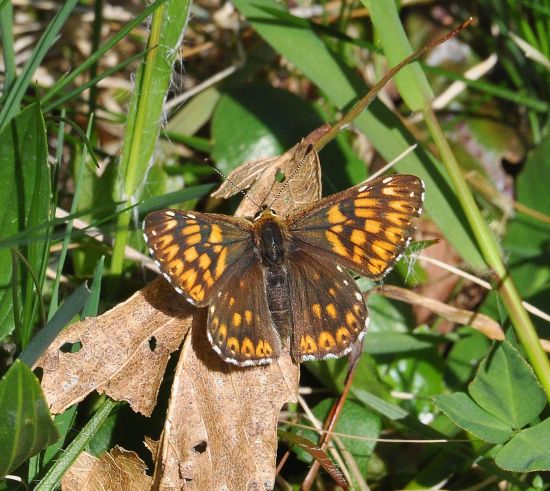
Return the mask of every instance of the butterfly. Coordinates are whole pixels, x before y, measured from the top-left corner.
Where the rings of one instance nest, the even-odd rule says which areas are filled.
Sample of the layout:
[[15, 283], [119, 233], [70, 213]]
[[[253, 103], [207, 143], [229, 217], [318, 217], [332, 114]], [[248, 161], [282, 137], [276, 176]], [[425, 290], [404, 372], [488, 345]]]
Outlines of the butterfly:
[[216, 214], [167, 210], [152, 212], [144, 220], [144, 237], [163, 275], [180, 294], [197, 307], [208, 307], [207, 336], [214, 350], [227, 362], [241, 366], [269, 364], [280, 355], [285, 345], [289, 344], [291, 355], [296, 362], [341, 357], [365, 336], [368, 320], [367, 309], [361, 292], [348, 270], [377, 281], [388, 273], [408, 245], [413, 229], [412, 220], [422, 212], [425, 184], [414, 175], [396, 174], [388, 177], [380, 177], [319, 200], [282, 218], [266, 207], [253, 219]]

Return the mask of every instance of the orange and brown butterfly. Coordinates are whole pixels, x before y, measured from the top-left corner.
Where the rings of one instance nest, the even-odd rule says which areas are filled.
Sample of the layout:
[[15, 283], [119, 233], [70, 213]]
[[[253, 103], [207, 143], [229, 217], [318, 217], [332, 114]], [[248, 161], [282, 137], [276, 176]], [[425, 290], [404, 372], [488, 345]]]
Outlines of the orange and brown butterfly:
[[241, 366], [267, 364], [277, 358], [288, 342], [293, 360], [299, 362], [339, 357], [348, 353], [354, 344], [364, 337], [368, 321], [367, 310], [360, 291], [348, 269], [376, 281], [389, 272], [408, 244], [413, 230], [412, 219], [421, 214], [424, 195], [424, 184], [417, 176], [396, 174], [388, 177], [380, 177], [320, 200], [283, 218], [264, 208], [254, 220], [224, 215], [173, 210], [156, 211], [147, 216], [144, 223], [145, 239], [165, 278], [190, 302], [199, 307], [208, 306], [207, 335], [214, 349], [225, 361]]

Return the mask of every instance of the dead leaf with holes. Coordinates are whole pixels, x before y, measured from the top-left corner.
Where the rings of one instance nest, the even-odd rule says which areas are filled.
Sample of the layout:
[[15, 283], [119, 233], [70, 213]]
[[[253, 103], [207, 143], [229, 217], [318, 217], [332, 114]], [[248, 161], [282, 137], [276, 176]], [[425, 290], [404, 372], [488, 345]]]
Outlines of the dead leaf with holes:
[[[134, 411], [150, 416], [155, 405], [158, 392], [171, 353], [178, 349], [191, 324], [192, 316], [195, 309], [181, 299], [173, 289], [162, 280], [158, 279], [136, 293], [127, 300], [102, 315], [75, 323], [59, 334], [45, 352], [37, 361], [34, 367], [43, 369], [42, 388], [52, 412], [57, 413], [82, 400], [93, 391], [106, 394], [116, 400], [127, 401]], [[73, 346], [77, 348], [74, 353], [69, 348]]]

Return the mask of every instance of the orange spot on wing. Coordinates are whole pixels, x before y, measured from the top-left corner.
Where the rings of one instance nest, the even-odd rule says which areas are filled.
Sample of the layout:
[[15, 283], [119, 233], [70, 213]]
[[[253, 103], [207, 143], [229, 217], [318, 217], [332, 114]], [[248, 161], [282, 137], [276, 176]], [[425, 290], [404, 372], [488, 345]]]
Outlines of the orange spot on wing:
[[410, 221], [410, 214], [405, 214], [394, 212], [387, 212], [384, 216], [385, 220], [389, 221], [391, 223], [400, 227], [405, 227], [409, 225]]
[[347, 311], [345, 317], [347, 326], [348, 325], [355, 333], [358, 329], [358, 322], [356, 317], [351, 311]]
[[327, 331], [323, 331], [319, 336], [318, 341], [319, 349], [326, 351], [329, 351], [333, 349], [336, 344], [334, 337], [328, 332]]
[[227, 340], [227, 345], [228, 349], [234, 353], [240, 352], [239, 351], [240, 345], [238, 339], [235, 337], [229, 337]]
[[200, 233], [198, 233], [196, 234], [187, 236], [185, 239], [185, 241], [186, 245], [190, 246], [195, 245], [201, 242], [202, 238]]
[[232, 318], [232, 322], [234, 327], [239, 327], [242, 321], [242, 316], [238, 313], [234, 313]]
[[381, 223], [378, 221], [371, 220], [367, 220], [365, 221], [365, 225], [364, 227], [365, 231], [370, 233], [375, 234], [379, 233], [381, 231], [382, 227]]
[[186, 285], [188, 289], [192, 287], [194, 284], [196, 280], [197, 274], [196, 270], [192, 268], [191, 268], [186, 271], [183, 274], [180, 279], [181, 283]]
[[349, 253], [348, 251], [339, 238], [335, 233], [330, 230], [326, 230], [325, 235], [327, 240], [330, 244], [332, 248], [332, 251], [339, 255], [343, 257], [349, 257]]
[[321, 308], [320, 304], [313, 304], [311, 307], [311, 309], [314, 315], [319, 319], [321, 318]]
[[172, 234], [165, 234], [167, 235], [163, 235], [157, 236], [157, 240], [156, 244], [153, 244], [153, 248], [156, 250], [162, 250], [166, 248], [172, 244], [174, 240], [174, 238]]
[[382, 189], [382, 194], [383, 194], [387, 196], [399, 196], [399, 190], [393, 187], [386, 187]]
[[404, 240], [403, 234], [402, 230], [396, 227], [389, 227], [384, 230], [384, 234], [388, 240], [392, 243], [396, 244], [403, 240]]
[[375, 241], [371, 246], [374, 253], [382, 259], [387, 262], [393, 256], [392, 252], [383, 247], [381, 241]]
[[377, 211], [371, 208], [356, 208], [354, 213], [356, 218], [372, 218], [376, 216], [377, 212]]
[[209, 287], [213, 286], [214, 282], [210, 270], [206, 270], [203, 274], [203, 279], [204, 281], [208, 286]]
[[212, 261], [208, 254], [204, 253], [200, 256], [199, 261], [199, 266], [204, 269], [206, 270], [210, 265]]
[[327, 212], [327, 219], [330, 224], [335, 224], [344, 222], [348, 219], [342, 213], [340, 210], [339, 204], [334, 204]]
[[248, 357], [250, 357], [254, 354], [255, 350], [254, 351], [254, 346], [251, 340], [248, 337], [243, 339], [241, 346], [241, 353]]
[[180, 250], [179, 246], [176, 244], [172, 244], [172, 245], [168, 247], [162, 251], [163, 259], [165, 262], [169, 262], [177, 256]]
[[315, 354], [318, 350], [317, 345], [312, 337], [308, 335], [300, 337], [300, 350], [302, 353], [311, 354]]
[[354, 246], [353, 252], [352, 261], [357, 264], [361, 264], [363, 262], [366, 257], [366, 252], [361, 248], [357, 246]]
[[186, 249], [185, 250], [183, 254], [184, 255], [184, 259], [188, 262], [192, 262], [198, 258], [196, 257], [200, 257], [195, 247], [190, 247]]
[[380, 201], [374, 198], [360, 198], [353, 201], [356, 208], [372, 208], [378, 206], [379, 202]]
[[178, 224], [177, 220], [173, 219], [170, 219], [163, 222], [162, 223], [163, 229], [161, 230], [165, 233], [172, 229], [177, 227], [179, 225]]
[[350, 332], [343, 326], [342, 326], [337, 330], [336, 335], [336, 340], [338, 345], [341, 346], [346, 346], [349, 344], [350, 338]]
[[253, 315], [251, 311], [249, 310], [245, 310], [244, 314], [246, 323], [249, 325], [252, 323]]
[[337, 315], [337, 311], [335, 306], [331, 303], [327, 305], [326, 305], [325, 309], [327, 313], [332, 319], [336, 319]]
[[221, 227], [215, 224], [211, 224], [211, 232], [209, 237], [208, 240], [210, 243], [218, 243], [222, 241], [223, 239], [223, 233]]
[[218, 278], [223, 274], [226, 268], [227, 248], [225, 246], [219, 254], [216, 264], [215, 272], [215, 276]]
[[362, 245], [366, 243], [366, 236], [365, 232], [362, 231], [357, 229], [354, 229], [351, 234], [350, 237], [351, 242], [355, 244], [356, 245]]
[[184, 227], [181, 229], [181, 233], [185, 236], [187, 236], [195, 234], [200, 232], [200, 227], [197, 223], [192, 225], [188, 225]]
[[413, 207], [406, 201], [402, 200], [391, 200], [389, 204], [391, 208], [400, 212], [405, 213], [410, 213], [413, 211]]
[[218, 330], [217, 329], [216, 335], [219, 341], [223, 342], [226, 340], [227, 336], [227, 328], [226, 324], [221, 324], [221, 325]]
[[388, 268], [389, 264], [388, 262], [383, 260], [374, 258], [370, 258], [369, 261], [368, 268], [370, 272], [373, 276], [377, 276], [381, 274]]
[[204, 300], [205, 294], [204, 288], [200, 285], [196, 285], [191, 289], [189, 293], [192, 298], [199, 302], [203, 300]]
[[273, 351], [271, 346], [270, 345], [267, 341], [264, 341], [263, 344], [263, 349], [264, 355], [268, 357], [272, 355]]

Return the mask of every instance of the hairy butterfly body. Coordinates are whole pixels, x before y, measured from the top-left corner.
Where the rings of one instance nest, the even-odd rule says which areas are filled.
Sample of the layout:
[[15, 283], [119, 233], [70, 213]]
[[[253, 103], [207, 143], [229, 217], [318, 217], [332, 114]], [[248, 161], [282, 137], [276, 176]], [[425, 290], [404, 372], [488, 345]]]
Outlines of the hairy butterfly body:
[[144, 223], [145, 239], [164, 276], [181, 295], [198, 307], [208, 306], [207, 334], [214, 349], [225, 361], [242, 366], [270, 363], [279, 356], [288, 339], [293, 360], [302, 361], [339, 357], [349, 352], [352, 346], [365, 335], [368, 318], [366, 307], [360, 291], [347, 269], [373, 279], [380, 279], [388, 272], [406, 247], [413, 229], [412, 219], [421, 213], [424, 194], [423, 182], [413, 175], [397, 175], [379, 178], [320, 200], [284, 218], [266, 209], [254, 220], [223, 215], [169, 210], [154, 212], [147, 216]]

